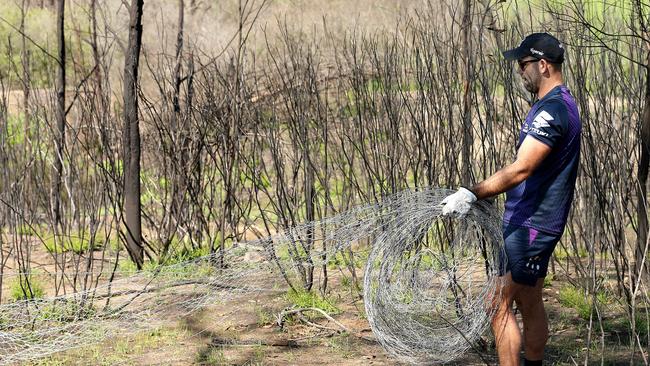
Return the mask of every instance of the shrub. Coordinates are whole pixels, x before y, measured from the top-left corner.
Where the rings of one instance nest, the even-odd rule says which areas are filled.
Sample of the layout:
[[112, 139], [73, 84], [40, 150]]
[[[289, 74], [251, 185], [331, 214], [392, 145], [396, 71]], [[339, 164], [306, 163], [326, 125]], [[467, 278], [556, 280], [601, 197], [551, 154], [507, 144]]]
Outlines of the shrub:
[[330, 314], [338, 314], [342, 311], [336, 307], [334, 303], [328, 299], [323, 297], [318, 294], [311, 291], [297, 290], [299, 291], [290, 290], [286, 296], [287, 301], [293, 304], [299, 308], [317, 308], [322, 310]]
[[[559, 300], [562, 305], [576, 309], [581, 318], [586, 320], [590, 317], [592, 305], [591, 301], [592, 297], [591, 295], [585, 295], [584, 290], [571, 286], [564, 286], [559, 293]], [[606, 294], [602, 292], [598, 292], [596, 295], [596, 301], [599, 303], [604, 305], [609, 303], [610, 301]]]
[[264, 307], [258, 307], [254, 310], [256, 311], [257, 319], [257, 325], [260, 326], [264, 326], [269, 324], [273, 324], [276, 320], [272, 310]]
[[[65, 237], [61, 237], [49, 236], [43, 239], [43, 243], [47, 251], [51, 253], [60, 253], [72, 251], [77, 254], [81, 254], [90, 250], [90, 233], [84, 233], [77, 235], [72, 235]], [[104, 243], [99, 237], [95, 237], [92, 250], [101, 248]]]
[[10, 285], [11, 293], [11, 298], [15, 301], [25, 300], [29, 300], [37, 298], [42, 298], [44, 295], [44, 288], [40, 281], [35, 277], [30, 274], [28, 275], [21, 275]]
[[171, 253], [160, 263], [166, 265], [178, 263], [206, 256], [210, 254], [210, 250], [207, 246], [203, 247], [197, 248], [188, 247], [184, 245], [177, 249], [177, 245], [172, 244]]
[[39, 317], [40, 320], [55, 321], [64, 323], [66, 322], [70, 322], [82, 319], [86, 319], [90, 318], [96, 314], [96, 310], [90, 303], [84, 304], [74, 300], [66, 300], [64, 299], [47, 305], [43, 307]]

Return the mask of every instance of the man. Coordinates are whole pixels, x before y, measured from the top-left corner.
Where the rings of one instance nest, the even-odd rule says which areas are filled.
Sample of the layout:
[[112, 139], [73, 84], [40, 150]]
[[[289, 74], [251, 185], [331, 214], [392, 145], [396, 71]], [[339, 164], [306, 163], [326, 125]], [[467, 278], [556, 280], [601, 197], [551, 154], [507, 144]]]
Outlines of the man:
[[579, 163], [581, 126], [577, 106], [568, 89], [563, 85], [562, 70], [564, 51], [562, 44], [554, 37], [546, 33], [535, 33], [526, 37], [518, 47], [503, 53], [506, 59], [517, 60], [519, 74], [526, 89], [536, 95], [537, 99], [523, 123], [517, 145], [517, 156], [514, 162], [469, 189], [463, 187], [443, 200], [442, 214], [461, 217], [467, 214], [474, 201], [507, 192], [503, 222], [503, 233], [508, 264], [501, 274], [500, 281], [502, 297], [492, 321], [499, 361], [502, 366], [519, 365], [522, 337], [512, 307], [514, 301], [522, 315], [523, 327], [524, 365], [542, 365], [544, 350], [548, 337], [548, 325], [542, 298], [542, 289], [550, 257], [564, 230], [572, 200]]

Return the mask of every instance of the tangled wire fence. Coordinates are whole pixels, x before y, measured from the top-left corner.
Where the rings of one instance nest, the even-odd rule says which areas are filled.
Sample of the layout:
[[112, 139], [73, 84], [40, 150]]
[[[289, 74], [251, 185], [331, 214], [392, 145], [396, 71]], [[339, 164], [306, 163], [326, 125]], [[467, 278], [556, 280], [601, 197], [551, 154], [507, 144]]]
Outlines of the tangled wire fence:
[[274, 236], [234, 245], [226, 251], [150, 271], [143, 271], [111, 281], [90, 291], [43, 299], [21, 301], [0, 305], [0, 364], [6, 364], [38, 358], [54, 353], [95, 343], [117, 334], [124, 335], [163, 324], [166, 318], [184, 316], [207, 306], [227, 303], [239, 297], [286, 290], [287, 285], [308, 274], [309, 268], [325, 265], [365, 239], [373, 246], [365, 266], [364, 299], [369, 322], [378, 341], [397, 359], [415, 364], [450, 361], [470, 347], [484, 331], [491, 315], [491, 301], [498, 295], [494, 281], [503, 257], [503, 247], [499, 227], [499, 213], [488, 203], [480, 202], [465, 219], [455, 220], [441, 217], [440, 202], [450, 191], [438, 189], [423, 189], [398, 193], [377, 204], [358, 207], [333, 217], [296, 226]]

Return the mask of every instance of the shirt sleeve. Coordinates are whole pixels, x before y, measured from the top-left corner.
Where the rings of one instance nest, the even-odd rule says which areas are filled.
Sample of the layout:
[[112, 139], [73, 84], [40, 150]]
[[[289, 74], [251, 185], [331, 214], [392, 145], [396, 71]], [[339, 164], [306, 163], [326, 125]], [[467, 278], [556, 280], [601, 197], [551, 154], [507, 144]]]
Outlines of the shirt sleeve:
[[568, 127], [568, 113], [565, 106], [561, 100], [552, 100], [539, 107], [530, 123], [528, 130], [527, 135], [532, 137], [553, 148], [563, 138], [567, 131]]

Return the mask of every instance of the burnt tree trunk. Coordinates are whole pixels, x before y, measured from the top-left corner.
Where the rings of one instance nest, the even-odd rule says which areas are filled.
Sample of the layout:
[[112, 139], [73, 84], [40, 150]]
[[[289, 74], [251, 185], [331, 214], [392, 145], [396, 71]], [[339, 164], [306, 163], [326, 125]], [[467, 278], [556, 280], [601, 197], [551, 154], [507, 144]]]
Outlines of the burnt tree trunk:
[[471, 165], [472, 129], [472, 118], [471, 111], [472, 105], [473, 69], [471, 42], [472, 22], [472, 0], [464, 0], [464, 10], [462, 22], [462, 46], [463, 58], [465, 61], [463, 98], [462, 121], [462, 146], [461, 185], [470, 186], [473, 184], [473, 175]]
[[180, 113], [180, 88], [182, 80], [180, 73], [182, 62], [182, 55], [184, 36], [184, 0], [179, 0], [178, 7], [179, 5], [178, 30], [176, 44], [174, 75], [174, 79], [173, 108], [173, 121], [174, 125], [172, 126], [173, 132], [177, 131], [175, 129], [179, 127], [177, 124]]
[[132, 0], [129, 11], [130, 15], [128, 45], [125, 57], [124, 82], [123, 88], [124, 110], [123, 142], [124, 196], [123, 210], [127, 251], [139, 270], [143, 267], [143, 251], [141, 227], [140, 172], [140, 140], [137, 91], [139, 58], [142, 39], [142, 26], [143, 0]]
[[[311, 162], [309, 154], [310, 145], [308, 119], [305, 118], [300, 121], [300, 133], [303, 140], [302, 145], [304, 177], [304, 194], [306, 215], [304, 219], [309, 223], [306, 241], [305, 253], [310, 253], [314, 248], [315, 235], [313, 222], [315, 218], [316, 191], [315, 186], [315, 177], [314, 167]], [[313, 284], [315, 267], [312, 262], [311, 256], [308, 256], [307, 282], [305, 286], [306, 291], [311, 291]]]
[[61, 222], [61, 193], [63, 166], [63, 156], [65, 144], [65, 95], [66, 77], [65, 72], [66, 62], [64, 24], [65, 0], [58, 0], [57, 9], [57, 26], [58, 60], [56, 82], [56, 127], [54, 133], [54, 141], [56, 154], [52, 174], [52, 186], [51, 190], [52, 210], [55, 232], [58, 232]]
[[[185, 7], [184, 0], [179, 0], [178, 29], [176, 45], [176, 63], [174, 69], [173, 114], [172, 118], [173, 126], [172, 132], [174, 137], [172, 151], [176, 150], [175, 156], [179, 158], [179, 162], [174, 166], [174, 176], [172, 198], [172, 212], [173, 220], [169, 221], [171, 226], [172, 222], [176, 225], [184, 225], [187, 216], [185, 208], [185, 197], [187, 189], [187, 155], [186, 134], [187, 128], [184, 122], [187, 120], [181, 114], [180, 96], [182, 79], [181, 78], [181, 68], [183, 60], [182, 56], [184, 39], [184, 11]], [[173, 231], [170, 227], [169, 232]]]
[[21, 46], [22, 47], [21, 54], [22, 76], [23, 98], [24, 130], [25, 141], [24, 148], [24, 156], [26, 157], [31, 155], [31, 122], [29, 106], [30, 88], [31, 83], [30, 81], [29, 58], [29, 51], [27, 47], [25, 23], [27, 6], [29, 6], [27, 1], [23, 0], [21, 7], [21, 18], [20, 22]]
[[[641, 269], [644, 253], [647, 257], [646, 249], [648, 237], [647, 195], [647, 184], [650, 160], [650, 56], [646, 68], [646, 83], [644, 103], [644, 108], [642, 117], [640, 134], [641, 144], [641, 154], [638, 169], [638, 173], [639, 185], [637, 193], [638, 207], [637, 206], [638, 226], [637, 245], [635, 250], [634, 281], [631, 286], [633, 291], [637, 281], [637, 276], [641, 277], [648, 267], [647, 264]], [[646, 264], [649, 258], [645, 258]]]

